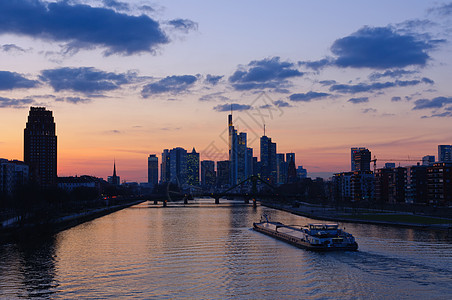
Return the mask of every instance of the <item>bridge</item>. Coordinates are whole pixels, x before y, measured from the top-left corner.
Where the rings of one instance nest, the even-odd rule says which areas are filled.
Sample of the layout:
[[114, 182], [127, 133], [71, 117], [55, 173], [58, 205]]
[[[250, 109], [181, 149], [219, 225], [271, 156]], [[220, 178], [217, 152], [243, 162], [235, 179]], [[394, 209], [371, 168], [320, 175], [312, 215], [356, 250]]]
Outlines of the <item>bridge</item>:
[[[280, 194], [276, 193], [276, 188], [272, 185], [259, 177], [254, 175], [253, 175], [235, 185], [223, 191], [213, 192], [203, 192], [188, 194], [183, 193], [174, 191], [167, 190], [166, 199], [154, 199], [154, 204], [158, 204], [159, 200], [163, 202], [163, 207], [167, 206], [168, 201], [173, 201], [171, 197], [183, 198], [184, 204], [188, 204], [190, 199], [192, 199], [195, 197], [212, 198], [215, 200], [215, 204], [220, 204], [220, 198], [242, 198], [247, 205], [252, 199], [253, 203], [253, 206], [256, 206], [256, 198], [266, 199], [264, 198], [272, 199], [276, 199], [285, 200], [285, 196]], [[233, 191], [237, 188], [240, 187], [249, 182], [251, 183], [251, 192], [247, 193], [239, 193]], [[259, 182], [270, 188], [274, 193], [259, 193], [257, 189], [257, 183]]]

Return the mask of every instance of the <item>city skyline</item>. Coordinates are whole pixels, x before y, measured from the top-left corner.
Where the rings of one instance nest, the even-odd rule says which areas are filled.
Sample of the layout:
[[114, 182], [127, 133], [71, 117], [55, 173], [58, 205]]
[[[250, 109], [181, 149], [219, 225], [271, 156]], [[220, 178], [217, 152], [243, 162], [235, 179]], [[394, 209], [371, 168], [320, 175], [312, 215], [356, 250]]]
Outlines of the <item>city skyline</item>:
[[[437, 155], [437, 145], [451, 145], [450, 121], [451, 111], [450, 35], [452, 6], [446, 2], [427, 2], [398, 1], [331, 3], [288, 2], [284, 5], [269, 2], [219, 3], [198, 2], [191, 4], [178, 1], [151, 5], [152, 9], [140, 7], [143, 1], [127, 1], [128, 5], [112, 7], [103, 1], [86, 1], [60, 2], [46, 7], [51, 14], [35, 12], [37, 17], [50, 20], [64, 35], [43, 24], [42, 35], [35, 33], [25, 18], [23, 28], [15, 28], [5, 15], [0, 30], [1, 79], [0, 94], [1, 158], [23, 160], [23, 131], [29, 106], [44, 106], [53, 111], [58, 135], [58, 176], [89, 175], [107, 178], [112, 172], [112, 161], [116, 160], [118, 174], [127, 181], [147, 182], [146, 160], [149, 154], [156, 154], [161, 162], [161, 150], [175, 147], [196, 148], [203, 160], [227, 160], [228, 143], [224, 119], [232, 104], [237, 131], [247, 133], [248, 146], [258, 150], [265, 123], [268, 135], [278, 142], [278, 153], [296, 152], [296, 165], [303, 165], [313, 176], [349, 170], [350, 147], [366, 147], [379, 159], [420, 159], [426, 155]], [[96, 37], [82, 38], [82, 26], [76, 26], [71, 32], [57, 17], [58, 4], [75, 14], [85, 8], [88, 16], [111, 17], [118, 22], [134, 25], [142, 35], [149, 33], [151, 37], [137, 39], [136, 48], [131, 48], [113, 32], [111, 42]], [[1, 11], [21, 21], [25, 16], [17, 14], [11, 4], [1, 3]], [[208, 157], [212, 149], [223, 154], [223, 158]], [[147, 15], [145, 23], [138, 23], [140, 14]], [[365, 44], [372, 44], [378, 55], [366, 48]], [[391, 44], [394, 51], [381, 56]], [[15, 0], [14, 5], [24, 6], [27, 2]], [[48, 2], [36, 1], [38, 8]]]

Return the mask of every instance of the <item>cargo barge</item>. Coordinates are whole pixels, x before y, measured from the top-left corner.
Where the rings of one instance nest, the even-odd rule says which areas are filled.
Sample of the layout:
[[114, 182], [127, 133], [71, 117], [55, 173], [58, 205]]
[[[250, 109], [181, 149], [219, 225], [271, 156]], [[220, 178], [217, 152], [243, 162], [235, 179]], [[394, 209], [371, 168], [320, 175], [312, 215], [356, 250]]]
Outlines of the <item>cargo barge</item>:
[[253, 223], [253, 229], [260, 232], [284, 241], [301, 248], [314, 251], [355, 251], [358, 249], [358, 245], [353, 235], [338, 228], [338, 224], [308, 224], [307, 226], [285, 225], [279, 222], [270, 222], [265, 215], [265, 220], [258, 223]]

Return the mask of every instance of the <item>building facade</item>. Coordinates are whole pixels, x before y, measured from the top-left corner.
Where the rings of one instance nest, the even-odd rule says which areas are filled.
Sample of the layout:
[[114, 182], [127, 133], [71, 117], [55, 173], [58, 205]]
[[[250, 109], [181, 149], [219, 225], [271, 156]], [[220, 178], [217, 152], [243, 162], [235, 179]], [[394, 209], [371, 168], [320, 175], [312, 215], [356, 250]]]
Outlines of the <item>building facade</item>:
[[354, 147], [352, 148], [351, 149], [351, 171], [370, 171], [371, 153], [367, 148], [363, 147]]
[[150, 188], [151, 188], [158, 184], [158, 157], [154, 154], [150, 154], [148, 158], [148, 184]]
[[0, 159], [0, 196], [12, 196], [15, 191], [22, 186], [28, 183], [29, 177], [29, 167], [23, 162], [15, 160]]
[[438, 145], [438, 162], [452, 162], [452, 145]]
[[52, 113], [43, 107], [31, 107], [29, 113], [28, 119], [24, 133], [24, 161], [29, 167], [30, 180], [42, 188], [56, 187], [57, 171], [57, 144], [56, 127]]
[[196, 152], [195, 148], [193, 148], [191, 153], [187, 153], [186, 158], [187, 156], [187, 169], [186, 173], [187, 179], [187, 184], [191, 185], [192, 186], [198, 186], [199, 184], [199, 173], [200, 157], [199, 153]]
[[201, 161], [201, 184], [202, 186], [207, 188], [214, 187], [216, 182], [215, 163], [214, 161], [210, 160], [205, 160]]

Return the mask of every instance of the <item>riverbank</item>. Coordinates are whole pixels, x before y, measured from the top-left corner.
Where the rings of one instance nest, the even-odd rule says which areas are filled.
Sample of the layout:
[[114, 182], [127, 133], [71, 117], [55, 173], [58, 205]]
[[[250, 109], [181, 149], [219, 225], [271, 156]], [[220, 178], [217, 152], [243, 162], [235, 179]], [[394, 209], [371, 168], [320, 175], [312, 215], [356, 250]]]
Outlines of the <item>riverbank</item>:
[[409, 213], [368, 209], [358, 208], [343, 208], [337, 209], [333, 207], [324, 206], [305, 203], [300, 203], [296, 206], [262, 201], [261, 205], [289, 212], [298, 215], [320, 220], [340, 222], [360, 223], [367, 224], [372, 224], [392, 226], [443, 231], [452, 230], [452, 218], [447, 219]]
[[132, 201], [128, 201], [124, 203], [113, 205], [87, 210], [79, 213], [63, 216], [37, 224], [26, 224], [19, 226], [13, 226], [0, 228], [0, 243], [4, 243], [16, 240], [27, 239], [30, 235], [53, 234], [92, 220], [126, 208], [143, 202], [148, 200], [136, 200]]

